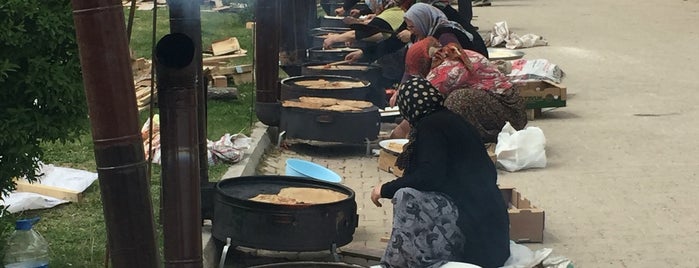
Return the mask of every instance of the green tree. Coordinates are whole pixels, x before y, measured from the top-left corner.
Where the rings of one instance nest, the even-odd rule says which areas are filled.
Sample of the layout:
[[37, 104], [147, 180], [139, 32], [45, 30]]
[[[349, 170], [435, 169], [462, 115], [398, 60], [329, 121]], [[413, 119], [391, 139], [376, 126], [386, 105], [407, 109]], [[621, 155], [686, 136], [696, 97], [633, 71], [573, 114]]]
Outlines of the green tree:
[[0, 132], [0, 191], [4, 194], [15, 188], [12, 178], [25, 176], [32, 181], [36, 178], [35, 173], [43, 153], [40, 142], [73, 141], [88, 129], [87, 108], [81, 78], [80, 67], [70, 0], [1, 0], [0, 5]]

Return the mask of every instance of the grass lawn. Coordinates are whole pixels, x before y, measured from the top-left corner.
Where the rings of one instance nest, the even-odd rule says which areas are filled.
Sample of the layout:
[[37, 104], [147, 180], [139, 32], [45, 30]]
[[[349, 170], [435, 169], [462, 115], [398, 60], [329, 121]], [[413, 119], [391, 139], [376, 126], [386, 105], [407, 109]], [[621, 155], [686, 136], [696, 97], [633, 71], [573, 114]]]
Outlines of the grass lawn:
[[[12, 215], [4, 215], [0, 221], [0, 255], [4, 255], [6, 240], [14, 228], [14, 220], [18, 218], [28, 218], [38, 216], [42, 219], [35, 227], [50, 243], [51, 256], [50, 267], [105, 267], [106, 232], [99, 189], [98, 180], [84, 192], [84, 201], [80, 203], [70, 203], [49, 209], [23, 212]], [[209, 140], [217, 140], [225, 133], [234, 134], [240, 132], [249, 134], [251, 125], [256, 119], [251, 111], [254, 98], [252, 84], [238, 85], [239, 99], [227, 101], [208, 101], [207, 135]], [[245, 23], [238, 20], [237, 13], [201, 12], [202, 35], [204, 50], [215, 40], [230, 37], [237, 37], [242, 47], [248, 51], [248, 56], [236, 59], [235, 64], [251, 63], [253, 52], [251, 31], [245, 28]], [[44, 143], [45, 156], [41, 161], [58, 166], [76, 168], [96, 172], [92, 138], [88, 128], [79, 142], [69, 143]], [[131, 41], [131, 46], [137, 57], [151, 58], [152, 11], [136, 11]], [[152, 164], [151, 193], [153, 197], [153, 206], [156, 210], [159, 206], [160, 178], [160, 165]], [[157, 40], [169, 32], [169, 15], [166, 9], [158, 9]], [[210, 167], [209, 172], [210, 180], [218, 180], [230, 165], [220, 164]], [[149, 117], [146, 109], [140, 116], [141, 124]], [[159, 213], [155, 211], [157, 227]], [[128, 16], [126, 8], [124, 14]]]

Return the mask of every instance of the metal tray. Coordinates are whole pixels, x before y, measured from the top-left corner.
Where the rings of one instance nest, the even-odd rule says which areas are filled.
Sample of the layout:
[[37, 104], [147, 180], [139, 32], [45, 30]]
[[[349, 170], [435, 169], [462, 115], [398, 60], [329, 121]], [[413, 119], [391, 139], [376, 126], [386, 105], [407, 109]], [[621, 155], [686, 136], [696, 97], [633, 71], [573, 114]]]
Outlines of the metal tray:
[[522, 58], [525, 54], [525, 53], [521, 51], [508, 49], [504, 48], [487, 48], [490, 60], [513, 60]]

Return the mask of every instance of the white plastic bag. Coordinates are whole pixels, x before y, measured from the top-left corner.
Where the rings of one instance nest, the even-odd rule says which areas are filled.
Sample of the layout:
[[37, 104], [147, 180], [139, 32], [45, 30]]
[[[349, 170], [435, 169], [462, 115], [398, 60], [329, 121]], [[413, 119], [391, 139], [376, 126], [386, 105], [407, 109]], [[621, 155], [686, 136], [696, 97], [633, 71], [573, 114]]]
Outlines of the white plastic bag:
[[507, 75], [512, 82], [522, 82], [528, 80], [548, 80], [560, 84], [565, 76], [565, 72], [557, 65], [545, 59], [519, 59], [511, 61], [511, 71]]
[[510, 256], [505, 263], [501, 268], [531, 268], [536, 267], [549, 257], [553, 250], [549, 248], [544, 248], [534, 251], [523, 245], [517, 244], [513, 241], [510, 241]]
[[210, 158], [209, 163], [215, 163], [222, 162], [230, 164], [236, 163], [242, 160], [245, 150], [249, 149], [252, 139], [241, 133], [232, 135], [226, 132], [218, 141], [213, 141], [207, 140], [208, 154]]
[[70, 202], [69, 201], [56, 198], [35, 193], [27, 192], [12, 192], [2, 198], [4, 199], [0, 201], [0, 205], [5, 206], [8, 212], [12, 213], [16, 213], [21, 211], [39, 209], [51, 208], [60, 204], [66, 203]]
[[510, 172], [530, 168], [542, 168], [546, 166], [547, 161], [545, 151], [546, 139], [541, 129], [537, 127], [528, 127], [518, 131], [513, 128], [508, 121], [498, 135], [498, 141], [495, 150], [498, 166]]

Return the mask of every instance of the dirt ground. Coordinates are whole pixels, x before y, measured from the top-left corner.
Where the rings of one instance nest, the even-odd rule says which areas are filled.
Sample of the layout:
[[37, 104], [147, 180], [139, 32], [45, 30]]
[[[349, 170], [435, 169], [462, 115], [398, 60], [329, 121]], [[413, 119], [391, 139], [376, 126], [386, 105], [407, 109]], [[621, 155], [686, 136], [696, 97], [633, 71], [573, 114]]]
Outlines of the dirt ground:
[[[542, 36], [548, 41], [548, 46], [522, 49], [528, 59], [546, 59], [560, 66], [567, 75], [563, 82], [568, 91], [567, 107], [544, 111], [541, 117], [528, 123], [542, 129], [547, 139], [547, 167], [514, 172], [499, 171], [499, 182], [515, 187], [535, 204], [546, 211], [544, 242], [525, 244], [532, 249], [553, 248], [553, 254], [569, 257], [577, 268], [634, 267], [699, 267], [699, 215], [694, 209], [699, 200], [698, 154], [692, 150], [699, 148], [697, 117], [699, 113], [696, 102], [699, 98], [699, 84], [696, 63], [699, 59], [699, 0], [602, 1], [542, 0], [493, 0], [492, 7], [474, 7], [475, 23], [483, 34], [492, 29], [495, 22], [506, 21], [511, 31], [521, 35], [530, 33]], [[391, 174], [378, 170], [375, 157], [362, 156], [363, 149], [344, 149], [307, 146], [295, 146], [291, 149], [263, 157], [262, 174], [284, 174], [284, 159], [294, 157], [321, 163], [343, 176], [343, 183], [356, 191], [360, 222], [352, 244], [380, 249], [386, 245], [379, 240], [390, 230], [391, 211], [388, 199], [382, 208], [376, 208], [368, 198], [373, 185], [395, 178]]]
[[621, 0], [615, 1], [529, 0], [493, 1], [492, 7], [474, 7], [475, 23], [484, 32], [490, 30], [495, 22], [507, 21], [511, 30], [519, 34], [533, 33], [542, 36], [549, 42], [549, 46], [524, 49], [527, 59], [545, 58], [559, 65], [568, 74], [563, 82], [568, 88], [568, 107], [545, 112], [542, 118], [528, 124], [542, 128], [547, 138], [548, 166], [543, 169], [500, 173], [499, 181], [515, 186], [546, 211], [545, 243], [528, 245], [532, 248], [549, 247], [557, 254], [566, 256], [576, 261], [576, 267], [699, 267], [698, 232], [699, 214], [691, 212], [699, 197], [697, 193], [699, 165], [692, 150], [698, 147], [696, 118], [698, 114], [696, 101], [699, 96], [696, 63], [699, 59], [699, 1], [666, 0], [641, 1]]

